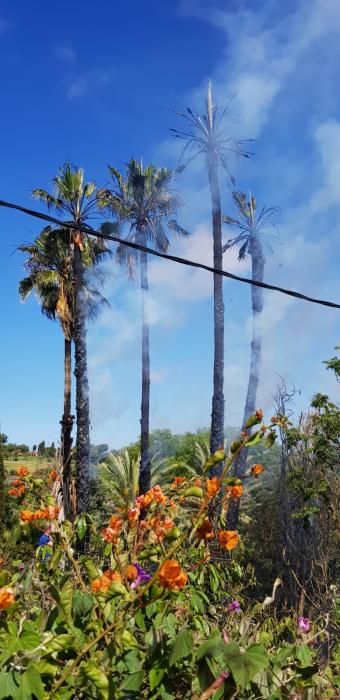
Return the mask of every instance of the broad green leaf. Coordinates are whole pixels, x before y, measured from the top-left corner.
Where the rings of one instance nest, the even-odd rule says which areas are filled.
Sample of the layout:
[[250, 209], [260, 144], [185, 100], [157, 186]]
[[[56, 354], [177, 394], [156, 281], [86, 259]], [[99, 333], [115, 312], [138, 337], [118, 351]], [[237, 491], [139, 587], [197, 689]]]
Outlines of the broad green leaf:
[[138, 692], [143, 682], [144, 678], [144, 671], [139, 671], [134, 673], [127, 678], [120, 686], [120, 690], [133, 691]]
[[210, 656], [215, 657], [219, 655], [223, 651], [225, 647], [225, 643], [222, 641], [221, 636], [219, 632], [214, 634], [200, 646], [197, 652], [197, 660], [199, 660], [206, 656]]
[[152, 690], [157, 687], [158, 687], [161, 682], [166, 670], [166, 665], [164, 664], [166, 663], [158, 665], [154, 665], [150, 671], [149, 672], [149, 679], [150, 689]]
[[76, 530], [77, 536], [79, 540], [83, 540], [86, 534], [87, 529], [87, 525], [86, 516], [83, 515], [78, 518], [76, 524]]
[[38, 700], [43, 700], [45, 693], [44, 688], [39, 673], [33, 667], [29, 667], [22, 675], [16, 674], [16, 680], [18, 683], [18, 688], [13, 696], [13, 700], [29, 700], [33, 695]]
[[297, 645], [295, 651], [295, 656], [298, 660], [299, 661], [301, 666], [304, 667], [310, 666], [313, 658], [313, 655], [311, 649], [305, 644], [301, 645]]
[[268, 448], [272, 447], [277, 437], [276, 433], [272, 432], [269, 432], [267, 436], [265, 438], [263, 442], [263, 446], [268, 449]]
[[256, 644], [251, 644], [245, 652], [241, 652], [238, 646], [235, 642], [231, 642], [230, 644], [226, 645], [223, 654], [223, 658], [230, 669], [238, 687], [245, 689], [249, 686], [250, 682], [255, 675], [269, 665], [269, 660], [266, 651], [262, 645]]
[[91, 610], [93, 608], [94, 600], [92, 595], [88, 593], [84, 593], [83, 591], [76, 590], [73, 595], [73, 599], [72, 603], [73, 611], [76, 616], [80, 616], [85, 617]]
[[172, 648], [169, 659], [169, 667], [173, 666], [179, 660], [188, 656], [192, 653], [193, 647], [193, 636], [191, 631], [186, 630], [179, 633]]
[[146, 627], [144, 618], [143, 614], [141, 610], [138, 610], [135, 616], [135, 621], [138, 628], [143, 631], [146, 631]]
[[15, 692], [17, 691], [18, 687], [15, 682], [14, 677], [14, 673], [10, 671], [7, 672], [3, 670], [0, 674], [0, 700], [4, 700], [6, 698], [10, 699], [15, 697]]
[[30, 651], [37, 647], [41, 642], [40, 635], [36, 632], [29, 630], [24, 630], [20, 636], [19, 641], [20, 639], [20, 647], [21, 649]]

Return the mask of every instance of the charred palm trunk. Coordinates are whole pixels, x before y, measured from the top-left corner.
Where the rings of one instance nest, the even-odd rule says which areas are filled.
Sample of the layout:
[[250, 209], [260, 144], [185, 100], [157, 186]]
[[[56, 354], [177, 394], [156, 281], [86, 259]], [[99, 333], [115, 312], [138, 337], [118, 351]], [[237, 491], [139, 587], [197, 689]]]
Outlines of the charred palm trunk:
[[[215, 274], [214, 279], [214, 354], [213, 387], [210, 446], [211, 454], [223, 447], [224, 439], [224, 326], [223, 277]], [[208, 166], [208, 174], [212, 206], [213, 247], [214, 253], [214, 267], [222, 270], [222, 234], [221, 201], [217, 165], [213, 155]], [[222, 463], [217, 465], [211, 470], [212, 474], [217, 475], [221, 474]]]
[[[142, 302], [142, 385], [141, 408], [141, 454], [139, 484], [139, 493], [143, 494], [150, 489], [151, 483], [151, 472], [149, 450], [149, 415], [150, 393], [150, 363], [149, 340], [149, 327], [147, 307], [148, 295], [148, 268], [147, 253], [140, 251], [140, 258], [141, 290]], [[142, 245], [146, 245], [145, 235], [141, 234], [139, 238]]]
[[[242, 430], [248, 432], [245, 426], [246, 421], [255, 411], [261, 364], [261, 345], [262, 341], [261, 324], [261, 316], [263, 308], [263, 289], [255, 286], [251, 286], [252, 313], [253, 315], [253, 332], [251, 344], [251, 353], [249, 378], [243, 420], [243, 425]], [[249, 250], [252, 262], [252, 279], [263, 282], [265, 258], [264, 257], [261, 243], [257, 237], [253, 237], [250, 242]], [[243, 479], [246, 471], [248, 450], [244, 447], [241, 451], [235, 463], [235, 474], [238, 478]], [[230, 503], [228, 514], [228, 527], [231, 529], [236, 529], [238, 524], [239, 510], [239, 501], [235, 501]]]
[[76, 480], [77, 502], [77, 513], [79, 514], [87, 511], [89, 506], [90, 478], [90, 467], [89, 463], [90, 449], [89, 426], [89, 393], [87, 367], [86, 322], [85, 300], [84, 295], [83, 265], [81, 255], [80, 244], [77, 240], [74, 244], [73, 266], [74, 270], [74, 336], [75, 358], [76, 396], [76, 411], [77, 425], [76, 448]]
[[62, 486], [64, 511], [66, 519], [73, 519], [74, 515], [72, 511], [70, 500], [71, 457], [72, 443], [72, 431], [74, 418], [71, 414], [71, 339], [65, 337], [64, 344], [64, 410], [61, 423], [62, 427], [61, 433], [62, 459]]

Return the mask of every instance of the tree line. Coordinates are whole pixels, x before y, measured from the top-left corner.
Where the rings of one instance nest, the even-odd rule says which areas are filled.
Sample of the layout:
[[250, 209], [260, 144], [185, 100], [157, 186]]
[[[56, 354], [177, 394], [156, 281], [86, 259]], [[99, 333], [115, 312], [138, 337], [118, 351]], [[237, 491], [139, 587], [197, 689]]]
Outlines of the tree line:
[[[61, 420], [62, 488], [66, 516], [73, 518], [75, 514], [69, 499], [74, 416], [71, 411], [72, 371], [72, 344], [74, 348], [74, 365], [76, 405], [76, 436], [75, 445], [77, 513], [85, 512], [89, 507], [90, 449], [89, 401], [86, 330], [87, 320], [95, 317], [107, 303], [100, 290], [100, 279], [88, 273], [113, 252], [100, 235], [113, 235], [121, 239], [115, 250], [115, 255], [130, 277], [134, 277], [138, 266], [141, 295], [141, 355], [142, 363], [141, 394], [139, 490], [142, 494], [150, 487], [151, 473], [149, 410], [150, 396], [150, 343], [147, 304], [149, 284], [148, 277], [148, 256], [145, 251], [128, 248], [124, 242], [133, 242], [166, 253], [174, 237], [191, 235], [177, 220], [183, 202], [173, 185], [176, 174], [188, 167], [195, 158], [200, 158], [205, 169], [210, 193], [214, 269], [221, 270], [230, 250], [237, 246], [239, 261], [250, 256], [253, 280], [264, 281], [265, 249], [275, 232], [277, 210], [273, 207], [258, 207], [255, 197], [238, 189], [230, 169], [233, 156], [250, 158], [246, 142], [234, 141], [228, 129], [227, 112], [218, 108], [213, 102], [212, 89], [209, 82], [205, 107], [202, 115], [196, 114], [189, 108], [181, 115], [183, 129], [172, 129], [173, 136], [183, 141], [183, 151], [176, 171], [131, 159], [123, 172], [109, 165], [111, 185], [101, 189], [92, 181], [86, 182], [83, 170], [66, 162], [54, 178], [52, 192], [39, 188], [32, 190], [33, 197], [56, 213], [65, 226], [47, 225], [32, 243], [19, 246], [19, 250], [25, 254], [26, 277], [20, 282], [19, 291], [22, 301], [35, 291], [45, 317], [59, 321], [64, 338], [64, 408]], [[225, 438], [224, 393], [224, 309], [222, 276], [215, 274], [213, 293], [214, 338], [210, 442], [211, 454], [223, 447]], [[243, 424], [245, 432], [247, 417], [254, 414], [261, 361], [261, 329], [260, 322], [263, 306], [263, 290], [257, 287], [251, 287], [251, 301], [253, 316], [250, 369]], [[222, 213], [221, 191], [229, 188], [233, 188], [229, 213]], [[245, 451], [236, 464], [236, 476], [244, 478], [247, 455]], [[100, 225], [93, 229], [92, 220], [102, 216]], [[221, 465], [217, 463], [212, 472], [220, 475]], [[232, 516], [237, 521], [238, 512]]]

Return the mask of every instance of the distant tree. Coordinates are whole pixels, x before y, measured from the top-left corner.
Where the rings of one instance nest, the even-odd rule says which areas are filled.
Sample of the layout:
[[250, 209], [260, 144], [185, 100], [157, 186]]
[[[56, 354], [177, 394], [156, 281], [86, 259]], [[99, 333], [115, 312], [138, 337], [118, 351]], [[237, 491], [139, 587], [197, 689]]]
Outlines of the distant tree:
[[[126, 240], [146, 246], [150, 243], [158, 251], [166, 252], [171, 244], [168, 237], [169, 231], [177, 235], [188, 235], [186, 231], [180, 227], [174, 218], [181, 203], [177, 195], [171, 189], [174, 174], [169, 169], [157, 168], [152, 164], [146, 167], [132, 158], [128, 163], [126, 177], [113, 167], [109, 167], [113, 180], [113, 190], [107, 189], [99, 191], [99, 205], [111, 212], [117, 221], [119, 228], [118, 233], [124, 234], [123, 227], [128, 226]], [[131, 277], [137, 260], [140, 265], [140, 280], [142, 303], [142, 371], [140, 477], [139, 488], [142, 494], [150, 488], [151, 473], [150, 469], [149, 436], [150, 369], [148, 303], [148, 262], [147, 253], [142, 251], [138, 253], [121, 243], [117, 249], [118, 260], [126, 266]]]
[[32, 451], [35, 452], [37, 451], [37, 446], [35, 443], [32, 448]]
[[39, 456], [44, 456], [46, 451], [46, 447], [44, 439], [43, 441], [39, 443], [38, 448], [38, 452]]
[[96, 445], [91, 444], [90, 451], [90, 461], [92, 464], [96, 464], [99, 462], [103, 461], [103, 460], [105, 456], [108, 452], [109, 448], [108, 444], [104, 443]]

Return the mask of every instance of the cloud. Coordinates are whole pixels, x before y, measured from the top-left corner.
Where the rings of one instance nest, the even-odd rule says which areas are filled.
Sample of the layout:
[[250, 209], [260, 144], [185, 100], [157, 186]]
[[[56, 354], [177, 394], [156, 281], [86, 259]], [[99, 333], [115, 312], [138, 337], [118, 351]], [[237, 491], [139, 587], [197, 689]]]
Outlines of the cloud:
[[[207, 298], [211, 297], [213, 288], [213, 278], [211, 273], [202, 270], [198, 270], [176, 263], [159, 260], [150, 262], [149, 269], [150, 284], [160, 288], [160, 293], [164, 292], [169, 299], [197, 302]], [[191, 236], [176, 242], [176, 255], [211, 266], [213, 265], [213, 251], [211, 227], [203, 223], [198, 225]], [[224, 270], [242, 275], [249, 269], [249, 259], [240, 263], [237, 259], [237, 250], [233, 249], [224, 257]]]
[[76, 59], [76, 53], [74, 49], [68, 44], [60, 44], [54, 48], [54, 54], [58, 59], [67, 63], [74, 63]]
[[79, 99], [87, 96], [105, 88], [110, 84], [113, 79], [113, 71], [110, 69], [99, 69], [91, 71], [85, 75], [75, 75], [69, 79], [66, 94], [67, 98], [71, 101]]
[[338, 155], [340, 151], [340, 122], [332, 118], [318, 125], [315, 131], [315, 140], [320, 154], [324, 178], [325, 182], [319, 190], [314, 193], [311, 205], [314, 211], [322, 211], [334, 205], [339, 205], [340, 199], [340, 161]]

